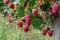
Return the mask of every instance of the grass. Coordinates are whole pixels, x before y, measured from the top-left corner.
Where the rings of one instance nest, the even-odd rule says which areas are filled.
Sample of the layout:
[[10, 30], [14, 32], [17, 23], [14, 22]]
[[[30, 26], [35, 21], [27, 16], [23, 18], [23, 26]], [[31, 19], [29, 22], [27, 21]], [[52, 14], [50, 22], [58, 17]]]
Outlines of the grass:
[[53, 37], [49, 37], [48, 34], [45, 36], [43, 36], [41, 31], [34, 29], [33, 29], [30, 31], [26, 33], [25, 33], [20, 27], [17, 31], [15, 27], [17, 26], [13, 23], [11, 24], [7, 24], [7, 18], [3, 18], [0, 13], [0, 40], [54, 40], [54, 35]]

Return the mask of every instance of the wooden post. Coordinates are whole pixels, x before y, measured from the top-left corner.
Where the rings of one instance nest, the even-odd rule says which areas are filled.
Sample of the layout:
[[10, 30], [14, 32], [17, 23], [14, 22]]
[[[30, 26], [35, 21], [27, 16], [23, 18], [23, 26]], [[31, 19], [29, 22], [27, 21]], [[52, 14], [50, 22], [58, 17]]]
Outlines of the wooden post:
[[55, 19], [54, 26], [54, 40], [60, 40], [60, 8], [58, 11], [58, 15], [59, 17]]

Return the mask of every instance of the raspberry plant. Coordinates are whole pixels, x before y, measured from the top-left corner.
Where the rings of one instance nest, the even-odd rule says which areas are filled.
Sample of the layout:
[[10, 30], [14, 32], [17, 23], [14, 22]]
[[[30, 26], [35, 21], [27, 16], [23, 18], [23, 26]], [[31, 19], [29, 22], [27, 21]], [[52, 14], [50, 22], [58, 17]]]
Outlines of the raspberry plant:
[[[52, 11], [51, 11], [53, 9], [52, 6], [54, 2], [54, 0], [33, 0], [33, 1], [32, 0], [2, 0], [0, 1], [0, 7], [1, 9], [0, 10], [3, 12], [3, 14], [5, 18], [7, 16], [8, 18], [7, 20], [8, 20], [8, 22], [9, 24], [13, 22], [15, 22], [18, 27], [18, 29], [20, 27], [23, 28], [23, 29], [25, 32], [28, 32], [29, 28], [30, 28], [30, 26], [34, 27], [35, 29], [38, 29], [38, 30], [43, 30], [43, 29], [46, 29], [47, 31], [46, 31], [45, 30], [43, 31], [43, 35], [46, 35], [47, 32], [48, 32], [49, 35], [52, 36], [53, 32], [49, 32], [49, 31], [51, 31], [50, 29], [49, 31], [46, 28], [52, 28], [53, 24], [52, 22], [53, 22], [54, 17], [56, 17], [54, 15], [56, 15], [57, 13], [54, 14], [54, 13], [52, 14]], [[58, 7], [57, 6], [55, 10], [57, 10]], [[16, 22], [17, 20], [18, 22]], [[51, 8], [52, 8], [52, 9]], [[3, 11], [2, 11], [3, 10]], [[57, 11], [56, 11], [57, 12]], [[45, 32], [46, 32], [46, 33]]]

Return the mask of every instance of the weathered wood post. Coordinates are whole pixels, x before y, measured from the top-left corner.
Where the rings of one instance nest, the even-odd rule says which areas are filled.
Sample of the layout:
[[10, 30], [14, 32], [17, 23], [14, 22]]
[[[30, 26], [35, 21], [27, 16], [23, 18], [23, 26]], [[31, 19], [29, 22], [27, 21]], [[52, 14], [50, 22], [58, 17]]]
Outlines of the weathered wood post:
[[60, 15], [59, 18], [55, 20], [54, 27], [54, 36], [55, 40], [60, 40]]
[[[60, 40], [60, 9], [59, 7], [58, 14], [58, 18], [55, 19], [54, 26], [54, 40]], [[58, 7], [60, 5], [59, 3]], [[54, 0], [57, 1], [59, 0]]]

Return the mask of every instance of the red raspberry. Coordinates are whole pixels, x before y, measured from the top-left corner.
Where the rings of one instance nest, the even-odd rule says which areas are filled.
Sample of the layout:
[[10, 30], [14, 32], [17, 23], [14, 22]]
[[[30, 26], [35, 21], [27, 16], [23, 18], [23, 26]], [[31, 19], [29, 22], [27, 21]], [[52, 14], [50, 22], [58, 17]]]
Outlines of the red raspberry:
[[27, 20], [26, 19], [26, 23], [29, 25], [31, 25], [31, 21]]
[[14, 4], [12, 3], [10, 3], [9, 7], [10, 5], [10, 8], [14, 9]]
[[51, 38], [53, 35], [53, 31], [49, 30], [48, 33], [48, 34]]
[[43, 30], [42, 33], [44, 37], [47, 33], [47, 30]]
[[16, 24], [20, 27], [23, 27], [23, 22], [18, 22], [18, 24]]
[[13, 18], [11, 16], [9, 19], [8, 17], [8, 22], [11, 23], [13, 22]]
[[8, 0], [4, 0], [5, 5], [6, 4], [9, 4], [10, 1]]
[[23, 27], [24, 32], [28, 32], [29, 28], [27, 27]]
[[31, 18], [29, 14], [28, 13], [25, 17], [25, 20], [31, 20]]
[[34, 16], [37, 17], [38, 17], [38, 10], [35, 10], [34, 12]]

